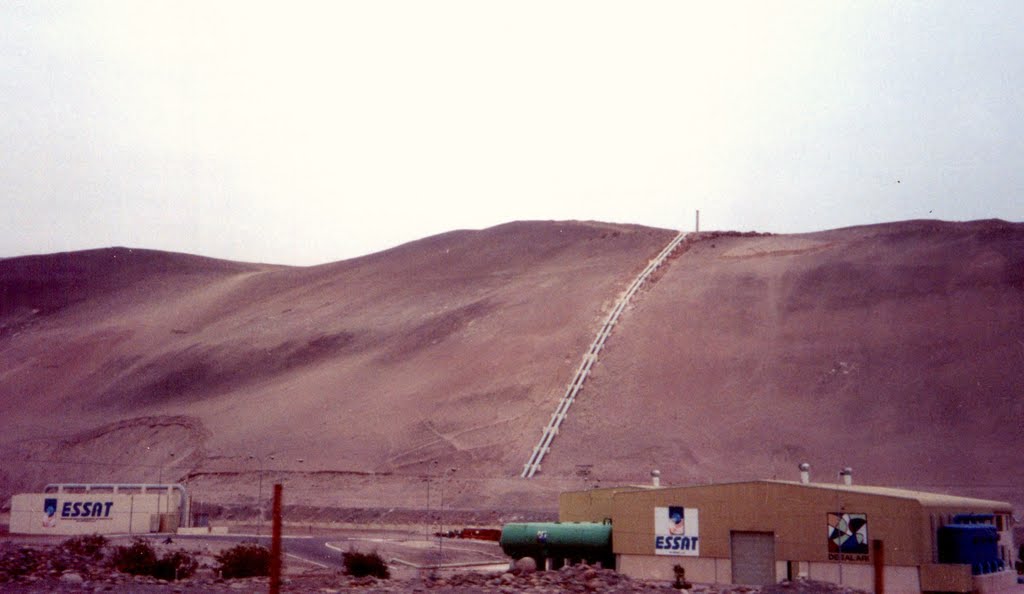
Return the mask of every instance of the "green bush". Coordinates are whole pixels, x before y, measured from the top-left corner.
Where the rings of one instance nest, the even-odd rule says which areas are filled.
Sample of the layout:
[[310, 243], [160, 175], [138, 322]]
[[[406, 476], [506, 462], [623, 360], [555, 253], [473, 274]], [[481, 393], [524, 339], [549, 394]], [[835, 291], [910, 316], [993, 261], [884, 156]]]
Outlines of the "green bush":
[[109, 542], [107, 538], [98, 534], [92, 534], [73, 537], [64, 541], [60, 546], [64, 551], [77, 556], [92, 559], [100, 559], [103, 555], [103, 549]]
[[135, 575], [151, 575], [157, 560], [156, 554], [152, 546], [142, 538], [136, 538], [131, 545], [115, 547], [110, 560], [111, 566], [119, 572]]
[[390, 579], [390, 572], [386, 562], [376, 551], [369, 553], [361, 553], [355, 550], [351, 550], [343, 554], [343, 562], [345, 569], [345, 573], [355, 577], [359, 577], [372, 576], [381, 579]]
[[171, 581], [191, 577], [198, 568], [198, 562], [192, 554], [186, 551], [179, 551], [168, 553], [158, 558], [156, 552], [148, 542], [140, 538], [136, 538], [130, 546], [116, 546], [110, 559], [110, 565], [119, 572], [135, 575], [145, 575]]
[[223, 578], [227, 579], [269, 575], [270, 567], [270, 550], [256, 543], [242, 543], [217, 554], [216, 559], [220, 564], [220, 571]]

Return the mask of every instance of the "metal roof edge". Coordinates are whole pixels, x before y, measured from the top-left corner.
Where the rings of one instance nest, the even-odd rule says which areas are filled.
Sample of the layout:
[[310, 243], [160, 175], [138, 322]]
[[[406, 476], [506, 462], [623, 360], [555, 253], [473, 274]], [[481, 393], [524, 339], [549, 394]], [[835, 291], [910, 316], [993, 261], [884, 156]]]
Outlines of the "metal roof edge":
[[968, 506], [974, 508], [990, 508], [994, 511], [1013, 512], [1013, 506], [1008, 502], [913, 490], [893, 487], [866, 485], [848, 485], [840, 483], [806, 483], [773, 479], [753, 480], [685, 485], [662, 486], [657, 488], [623, 490], [613, 496], [626, 495], [640, 491], [674, 490], [732, 486], [754, 484], [791, 486], [845, 492], [916, 501], [923, 507], [949, 507]]

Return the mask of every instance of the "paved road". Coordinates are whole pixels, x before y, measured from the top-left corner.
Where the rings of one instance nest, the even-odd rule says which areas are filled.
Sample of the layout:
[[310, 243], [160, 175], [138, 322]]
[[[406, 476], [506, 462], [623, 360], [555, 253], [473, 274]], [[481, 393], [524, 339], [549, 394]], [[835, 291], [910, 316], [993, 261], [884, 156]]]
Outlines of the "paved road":
[[[342, 552], [353, 548], [364, 551], [371, 550], [377, 551], [389, 561], [395, 561], [411, 572], [416, 568], [437, 565], [454, 568], [461, 567], [468, 569], [475, 566], [484, 571], [484, 566], [494, 565], [497, 569], [508, 564], [507, 559], [495, 543], [487, 543], [480, 541], [444, 541], [438, 546], [435, 541], [402, 538], [386, 531], [364, 531], [356, 534], [308, 535], [283, 535], [284, 554], [330, 570], [344, 570]], [[231, 543], [256, 542], [270, 549], [271, 537], [262, 535], [258, 540], [254, 534], [230, 534], [226, 535], [176, 535], [172, 538], [177, 542], [188, 539]]]
[[[283, 548], [286, 555], [290, 555], [323, 567], [327, 569], [343, 570], [342, 557], [340, 553], [327, 547], [327, 543], [340, 540], [336, 537], [310, 536], [287, 536], [283, 537]], [[190, 540], [213, 541], [233, 543], [250, 542], [256, 541], [267, 548], [271, 548], [271, 539], [268, 535], [257, 539], [255, 535], [235, 534], [228, 535], [173, 535], [172, 538], [176, 541]]]

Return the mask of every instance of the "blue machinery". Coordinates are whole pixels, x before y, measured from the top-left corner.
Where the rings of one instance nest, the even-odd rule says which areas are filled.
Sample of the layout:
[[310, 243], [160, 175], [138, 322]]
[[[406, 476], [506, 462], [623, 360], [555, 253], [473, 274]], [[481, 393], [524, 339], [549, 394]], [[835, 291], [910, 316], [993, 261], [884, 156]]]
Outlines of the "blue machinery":
[[946, 564], [964, 564], [971, 565], [973, 575], [977, 575], [997, 572], [1005, 569], [1005, 562], [999, 557], [997, 528], [993, 525], [994, 516], [990, 514], [959, 514], [953, 517], [953, 522], [941, 527], [937, 530], [939, 563]]

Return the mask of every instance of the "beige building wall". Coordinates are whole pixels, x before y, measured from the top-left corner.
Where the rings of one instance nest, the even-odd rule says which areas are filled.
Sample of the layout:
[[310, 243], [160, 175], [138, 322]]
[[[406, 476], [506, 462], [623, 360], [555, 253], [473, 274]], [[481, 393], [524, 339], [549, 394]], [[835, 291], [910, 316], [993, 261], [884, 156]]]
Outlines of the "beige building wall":
[[[885, 566], [884, 582], [885, 592], [894, 594], [905, 593], [916, 593], [921, 591], [921, 587], [918, 567], [890, 566]], [[864, 589], [868, 591], [873, 591], [873, 585]]]
[[[960, 513], [995, 513], [1002, 541], [1009, 537], [1011, 507], [1006, 503], [877, 487], [790, 483], [782, 481], [758, 481], [743, 483], [652, 489], [605, 489], [588, 497], [581, 491], [560, 499], [560, 518], [587, 521], [606, 514], [610, 496], [613, 525], [613, 547], [621, 571], [637, 578], [674, 580], [674, 565], [685, 567], [687, 579], [694, 582], [732, 583], [731, 543], [733, 532], [772, 533], [774, 541], [775, 579], [781, 582], [791, 570], [795, 574], [870, 591], [874, 590], [874, 553], [870, 548], [866, 556], [840, 560], [829, 553], [827, 534], [828, 513], [865, 514], [867, 521], [867, 538], [884, 542], [884, 578], [887, 593], [916, 592], [939, 585], [962, 585], [971, 572], [967, 566], [937, 566], [936, 530]], [[699, 510], [699, 557], [657, 555], [655, 549], [655, 509], [675, 506]], [[1007, 578], [1001, 574], [975, 579], [971, 588], [995, 592]]]
[[895, 565], [918, 565], [924, 553], [919, 524], [922, 511], [919, 503], [913, 500], [857, 493], [838, 493], [823, 489], [809, 489], [799, 485], [765, 482], [753, 482], [623, 493], [613, 496], [613, 543], [616, 554], [654, 555], [654, 508], [676, 505], [698, 509], [700, 519], [700, 557], [730, 558], [731, 531], [774, 532], [776, 560], [830, 562], [827, 543], [827, 514], [831, 512], [866, 513], [870, 538], [885, 541], [887, 563]]
[[611, 487], [561, 493], [559, 497], [559, 522], [593, 522], [600, 523], [611, 519], [613, 499], [616, 494], [626, 492], [649, 489], [650, 487]]
[[[869, 592], [874, 591], [874, 573], [873, 566], [855, 565], [832, 563], [809, 563], [808, 578], [814, 580], [834, 583], [859, 589]], [[918, 567], [896, 566], [886, 565], [884, 569], [884, 584], [886, 593], [897, 594], [917, 593], [921, 592], [921, 586]]]
[[686, 570], [686, 579], [692, 582], [703, 583], [732, 583], [730, 559], [722, 559], [698, 557], [679, 557], [623, 554], [617, 557], [618, 571], [636, 578], [658, 580], [675, 580], [674, 566], [678, 564]]
[[[20, 494], [12, 497], [11, 510], [10, 532], [17, 534], [42, 534], [65, 535], [131, 533], [145, 533], [159, 530], [161, 512], [177, 515], [177, 495], [169, 498], [166, 492], [141, 494], [107, 493], [92, 492], [88, 493], [64, 493]], [[46, 513], [47, 503], [55, 503], [52, 515]]]
[[1010, 571], [1004, 571], [1002, 572], [984, 575], [974, 576], [972, 580], [973, 590], [979, 594], [994, 594], [1017, 593], [1021, 592], [1021, 588], [1016, 584], [1016, 572]]
[[973, 588], [971, 569], [969, 565], [951, 564], [929, 564], [920, 566], [920, 574], [921, 588], [926, 591], [945, 592], [970, 592]]

